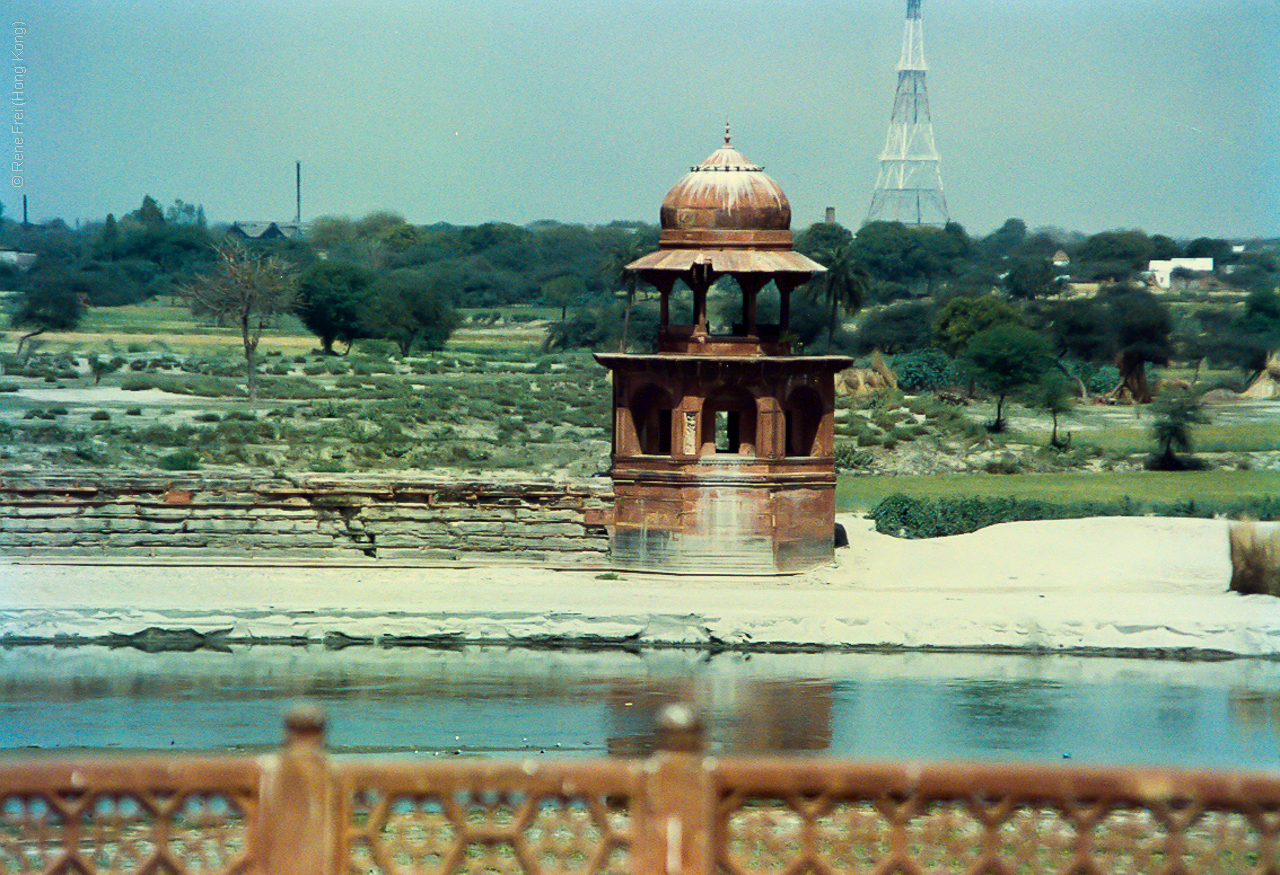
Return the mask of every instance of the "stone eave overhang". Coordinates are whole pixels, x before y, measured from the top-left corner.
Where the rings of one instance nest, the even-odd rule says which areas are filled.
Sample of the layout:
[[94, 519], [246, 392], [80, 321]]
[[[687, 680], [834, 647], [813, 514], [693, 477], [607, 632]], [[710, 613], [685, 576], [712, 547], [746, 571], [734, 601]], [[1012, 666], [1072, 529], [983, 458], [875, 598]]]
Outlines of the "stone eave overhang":
[[704, 355], [680, 353], [661, 354], [594, 353], [597, 362], [610, 369], [648, 367], [658, 370], [687, 370], [691, 368], [718, 367], [729, 363], [735, 367], [751, 366], [778, 371], [823, 371], [838, 372], [852, 365], [853, 359], [843, 356], [779, 356], [757, 355]]

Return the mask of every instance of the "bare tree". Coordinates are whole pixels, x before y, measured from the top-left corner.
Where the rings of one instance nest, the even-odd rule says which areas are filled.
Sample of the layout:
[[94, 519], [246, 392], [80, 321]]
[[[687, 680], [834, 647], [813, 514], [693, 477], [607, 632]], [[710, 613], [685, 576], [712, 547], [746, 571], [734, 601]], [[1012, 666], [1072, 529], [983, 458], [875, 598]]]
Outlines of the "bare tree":
[[217, 260], [212, 270], [198, 277], [185, 287], [192, 311], [197, 315], [214, 317], [224, 324], [234, 324], [240, 331], [247, 368], [247, 390], [250, 400], [257, 398], [256, 352], [263, 331], [275, 318], [291, 309], [295, 300], [296, 277], [292, 266], [278, 257], [251, 251], [236, 243], [229, 242], [215, 246]]

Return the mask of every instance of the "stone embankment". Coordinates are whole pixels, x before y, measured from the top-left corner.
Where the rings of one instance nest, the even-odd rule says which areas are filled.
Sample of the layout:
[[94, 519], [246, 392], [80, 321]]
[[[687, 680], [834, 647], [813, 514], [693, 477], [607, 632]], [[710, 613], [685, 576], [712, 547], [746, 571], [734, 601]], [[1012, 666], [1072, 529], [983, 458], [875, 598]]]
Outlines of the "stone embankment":
[[461, 558], [536, 562], [560, 559], [573, 564], [603, 560], [608, 550], [607, 522], [613, 499], [607, 483], [550, 481], [354, 478], [303, 475], [286, 479], [200, 475], [36, 474], [29, 472], [0, 472], [0, 554], [12, 558], [47, 558], [109, 554], [113, 558], [144, 557], [208, 559], [212, 557], [447, 561]]

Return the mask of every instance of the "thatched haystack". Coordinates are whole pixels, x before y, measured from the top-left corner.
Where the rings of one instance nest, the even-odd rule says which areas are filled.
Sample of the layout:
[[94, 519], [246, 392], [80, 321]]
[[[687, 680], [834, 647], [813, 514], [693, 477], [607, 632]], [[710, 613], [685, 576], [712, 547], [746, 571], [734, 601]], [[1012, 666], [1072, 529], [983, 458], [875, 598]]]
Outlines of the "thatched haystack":
[[1232, 573], [1229, 590], [1243, 594], [1264, 594], [1280, 597], [1280, 525], [1252, 522], [1233, 523], [1229, 530], [1229, 538]]
[[851, 367], [835, 374], [835, 390], [837, 395], [860, 395], [886, 388], [897, 389], [898, 383], [896, 375], [888, 365], [881, 354], [877, 351], [873, 355], [870, 368]]
[[1280, 398], [1280, 350], [1270, 355], [1266, 364], [1260, 373], [1246, 389], [1241, 393], [1241, 397], [1255, 399], [1271, 399]]

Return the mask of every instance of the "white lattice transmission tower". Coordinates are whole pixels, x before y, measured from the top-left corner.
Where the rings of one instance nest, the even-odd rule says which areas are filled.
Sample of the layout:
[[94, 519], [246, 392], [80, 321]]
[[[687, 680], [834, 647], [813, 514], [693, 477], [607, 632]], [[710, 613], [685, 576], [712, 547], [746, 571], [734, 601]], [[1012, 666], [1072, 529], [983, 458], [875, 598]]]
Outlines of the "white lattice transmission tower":
[[885, 220], [914, 225], [945, 225], [949, 218], [941, 177], [940, 156], [936, 145], [931, 121], [927, 91], [920, 0], [907, 0], [906, 18], [901, 56], [897, 68], [897, 89], [885, 145], [880, 157], [880, 167], [867, 221]]

